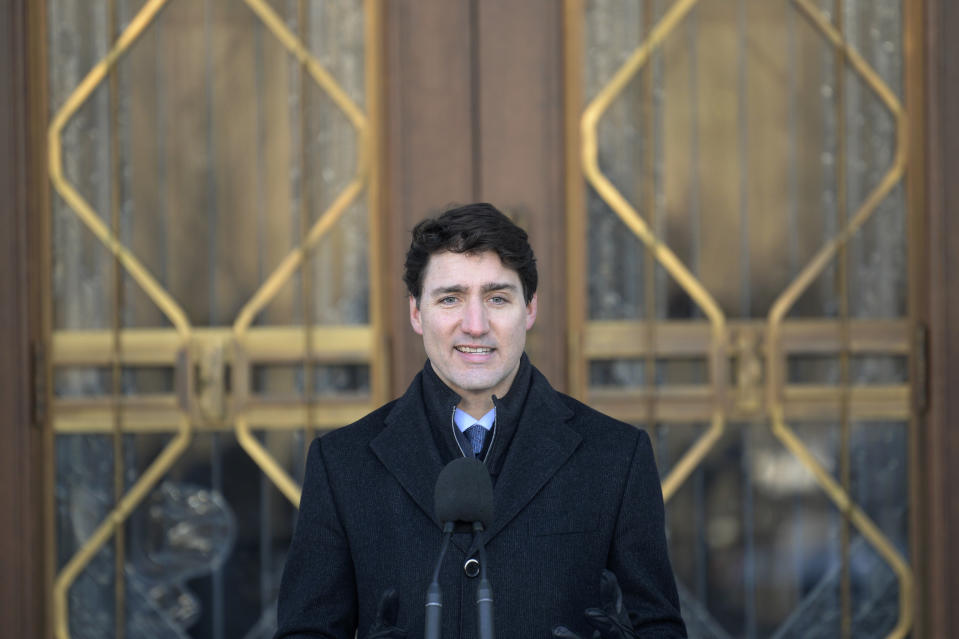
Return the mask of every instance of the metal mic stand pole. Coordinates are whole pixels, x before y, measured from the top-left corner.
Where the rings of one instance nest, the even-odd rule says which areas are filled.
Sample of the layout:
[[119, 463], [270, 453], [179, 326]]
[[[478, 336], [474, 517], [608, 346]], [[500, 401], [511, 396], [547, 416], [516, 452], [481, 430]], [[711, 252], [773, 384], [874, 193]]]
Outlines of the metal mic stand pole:
[[425, 639], [441, 639], [442, 607], [442, 594], [439, 584], [439, 573], [450, 541], [454, 526], [453, 522], [446, 522], [443, 529], [444, 535], [441, 550], [434, 571], [432, 580], [428, 587], [425, 606], [425, 620], [424, 635]]
[[493, 618], [493, 600], [491, 586], [487, 576], [487, 559], [483, 537], [483, 525], [479, 522], [473, 522], [474, 535], [478, 538], [479, 544], [481, 574], [477, 590], [478, 639], [494, 639]]

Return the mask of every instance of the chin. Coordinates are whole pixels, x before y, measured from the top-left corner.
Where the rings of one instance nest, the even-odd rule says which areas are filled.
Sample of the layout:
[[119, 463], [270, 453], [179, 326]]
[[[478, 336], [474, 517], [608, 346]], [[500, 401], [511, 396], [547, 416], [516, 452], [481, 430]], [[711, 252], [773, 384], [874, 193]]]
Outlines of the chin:
[[471, 393], [488, 393], [492, 394], [493, 391], [502, 380], [471, 380], [471, 383], [463, 384], [459, 387]]
[[449, 380], [462, 389], [472, 391], [480, 390], [487, 385], [487, 380], [483, 377], [469, 373], [476, 371], [461, 371], [461, 374], [457, 375], [451, 375]]

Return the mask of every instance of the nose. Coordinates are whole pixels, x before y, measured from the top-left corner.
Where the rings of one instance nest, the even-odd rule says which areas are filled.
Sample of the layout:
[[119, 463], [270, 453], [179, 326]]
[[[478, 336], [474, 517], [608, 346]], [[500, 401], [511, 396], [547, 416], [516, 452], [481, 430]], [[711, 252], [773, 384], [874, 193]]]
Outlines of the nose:
[[465, 305], [461, 322], [461, 328], [465, 334], [475, 336], [479, 336], [485, 334], [489, 328], [486, 310], [481, 300], [472, 300]]

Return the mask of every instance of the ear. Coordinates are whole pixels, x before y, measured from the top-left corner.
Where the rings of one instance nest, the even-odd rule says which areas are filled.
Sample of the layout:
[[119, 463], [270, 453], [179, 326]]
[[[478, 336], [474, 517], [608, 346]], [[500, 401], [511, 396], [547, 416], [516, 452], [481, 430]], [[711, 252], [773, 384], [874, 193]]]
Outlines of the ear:
[[410, 323], [415, 333], [419, 335], [423, 335], [423, 330], [421, 321], [420, 310], [414, 297], [410, 294], [409, 299]]
[[527, 317], [526, 320], [526, 330], [530, 330], [534, 325], [537, 314], [537, 295], [535, 292], [530, 301], [526, 306]]

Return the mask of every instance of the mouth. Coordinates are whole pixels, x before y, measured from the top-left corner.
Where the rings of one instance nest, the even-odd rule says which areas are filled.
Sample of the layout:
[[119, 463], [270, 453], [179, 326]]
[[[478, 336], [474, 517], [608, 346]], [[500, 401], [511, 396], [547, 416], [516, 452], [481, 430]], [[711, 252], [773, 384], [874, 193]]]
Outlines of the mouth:
[[455, 350], [467, 354], [490, 354], [494, 350], [492, 347], [472, 346], [454, 346]]

